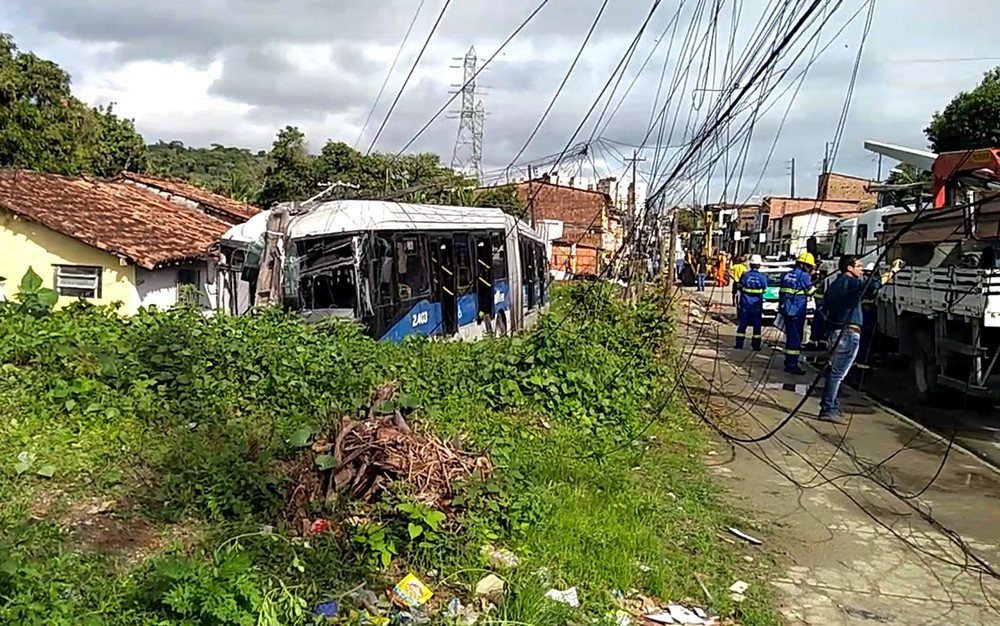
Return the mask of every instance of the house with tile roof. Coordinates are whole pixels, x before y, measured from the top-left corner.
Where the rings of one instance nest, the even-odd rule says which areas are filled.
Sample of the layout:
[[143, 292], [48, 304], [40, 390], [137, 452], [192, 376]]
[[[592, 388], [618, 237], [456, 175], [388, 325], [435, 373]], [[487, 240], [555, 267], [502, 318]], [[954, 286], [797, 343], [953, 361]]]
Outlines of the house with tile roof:
[[809, 198], [799, 198], [772, 196], [766, 196], [763, 203], [763, 210], [768, 217], [767, 235], [765, 249], [765, 254], [776, 255], [783, 253], [795, 255], [806, 249], [809, 238], [825, 236], [834, 228], [837, 220], [854, 216], [860, 213], [858, 200], [824, 200]]
[[120, 301], [123, 313], [130, 314], [145, 306], [169, 307], [184, 297], [192, 297], [208, 309], [216, 306], [215, 270], [209, 250], [230, 227], [243, 222], [257, 213], [258, 209], [181, 182], [128, 173], [111, 180], [71, 177], [21, 170], [0, 170], [0, 275], [7, 277], [8, 297], [30, 266], [43, 280], [43, 285], [59, 292], [61, 306], [81, 298], [99, 305]]

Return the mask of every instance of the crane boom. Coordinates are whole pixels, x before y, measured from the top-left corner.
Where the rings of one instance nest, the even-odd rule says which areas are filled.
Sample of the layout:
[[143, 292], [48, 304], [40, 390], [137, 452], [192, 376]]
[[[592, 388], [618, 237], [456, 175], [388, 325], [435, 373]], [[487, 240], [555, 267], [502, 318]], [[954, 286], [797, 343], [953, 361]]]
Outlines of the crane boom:
[[865, 140], [864, 145], [865, 149], [876, 153], [913, 166], [920, 170], [929, 172], [933, 171], [933, 166], [939, 154], [929, 151], [916, 149], [870, 140]]

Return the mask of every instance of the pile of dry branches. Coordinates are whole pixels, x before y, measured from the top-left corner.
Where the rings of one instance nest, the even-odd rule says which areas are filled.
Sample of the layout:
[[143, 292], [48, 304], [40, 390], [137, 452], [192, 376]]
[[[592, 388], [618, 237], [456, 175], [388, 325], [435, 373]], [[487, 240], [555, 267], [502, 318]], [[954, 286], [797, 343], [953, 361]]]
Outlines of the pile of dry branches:
[[345, 498], [366, 502], [374, 501], [393, 482], [404, 481], [410, 485], [415, 499], [430, 506], [444, 508], [454, 496], [454, 484], [476, 473], [485, 478], [492, 472], [488, 457], [464, 452], [457, 441], [444, 442], [436, 437], [417, 433], [408, 425], [400, 408], [384, 409], [397, 393], [395, 384], [386, 384], [376, 389], [369, 401], [369, 408], [363, 419], [342, 419], [327, 439], [316, 441], [311, 450], [316, 454], [331, 454], [336, 461], [335, 467], [321, 472], [324, 495], [328, 502]]

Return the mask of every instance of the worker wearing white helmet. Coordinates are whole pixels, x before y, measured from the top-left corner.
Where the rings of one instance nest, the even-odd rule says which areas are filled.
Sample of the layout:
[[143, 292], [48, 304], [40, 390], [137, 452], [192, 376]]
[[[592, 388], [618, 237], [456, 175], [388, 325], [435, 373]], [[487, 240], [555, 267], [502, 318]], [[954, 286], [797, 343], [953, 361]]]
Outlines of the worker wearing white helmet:
[[740, 277], [739, 288], [740, 301], [738, 309], [739, 317], [735, 347], [741, 350], [744, 346], [748, 326], [752, 328], [751, 347], [754, 351], [761, 351], [762, 336], [763, 298], [768, 285], [767, 277], [759, 271], [762, 264], [761, 255], [753, 254], [749, 262], [750, 268]]

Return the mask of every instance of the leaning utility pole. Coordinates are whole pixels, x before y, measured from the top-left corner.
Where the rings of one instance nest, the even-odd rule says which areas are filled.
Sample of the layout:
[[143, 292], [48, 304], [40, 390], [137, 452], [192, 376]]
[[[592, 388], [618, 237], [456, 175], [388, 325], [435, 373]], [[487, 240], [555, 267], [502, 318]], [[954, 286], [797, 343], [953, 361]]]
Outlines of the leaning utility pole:
[[646, 160], [638, 157], [638, 150], [634, 150], [633, 157], [626, 160], [631, 163], [631, 182], [628, 194], [628, 201], [631, 224], [629, 230], [630, 234], [631, 268], [629, 274], [629, 283], [638, 282], [638, 290], [632, 293], [636, 298], [641, 298], [646, 276], [646, 268], [642, 267], [641, 242], [640, 235], [644, 220], [640, 219], [637, 203], [637, 163]]
[[477, 90], [475, 78], [478, 68], [478, 61], [474, 47], [471, 47], [464, 57], [453, 59], [462, 61], [461, 68], [463, 72], [463, 82], [459, 85], [454, 85], [461, 96], [460, 110], [455, 113], [459, 121], [458, 129], [451, 162], [451, 169], [483, 181], [482, 158], [483, 128], [485, 112], [481, 101], [477, 101]]
[[794, 199], [796, 196], [795, 188], [796, 180], [796, 159], [792, 158], [790, 161], [790, 196]]

